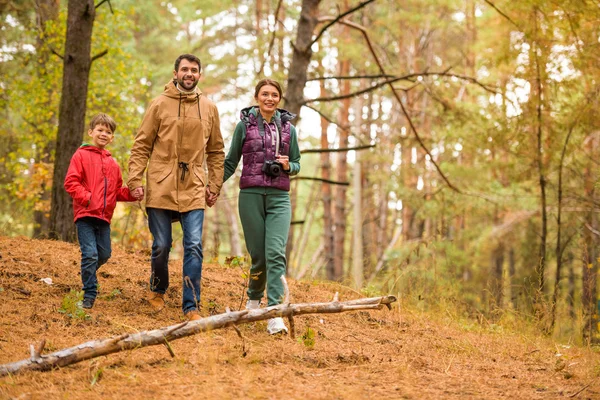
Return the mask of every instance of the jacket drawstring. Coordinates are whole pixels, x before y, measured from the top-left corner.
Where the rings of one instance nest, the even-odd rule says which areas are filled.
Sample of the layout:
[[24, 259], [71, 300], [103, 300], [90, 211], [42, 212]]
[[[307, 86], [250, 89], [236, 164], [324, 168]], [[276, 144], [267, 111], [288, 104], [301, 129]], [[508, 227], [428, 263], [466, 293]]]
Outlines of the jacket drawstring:
[[199, 100], [199, 95], [200, 94], [196, 93], [197, 102], [198, 110], [199, 119], [201, 120], [202, 118], [200, 109]]
[[180, 117], [180, 111], [181, 105], [182, 95], [180, 91], [179, 95], [179, 99], [178, 112], [178, 120]]
[[180, 178], [182, 182], [184, 181], [186, 172], [188, 172], [189, 171], [188, 166], [190, 164], [183, 162], [179, 162], [179, 168], [181, 168], [182, 169], [181, 178]]

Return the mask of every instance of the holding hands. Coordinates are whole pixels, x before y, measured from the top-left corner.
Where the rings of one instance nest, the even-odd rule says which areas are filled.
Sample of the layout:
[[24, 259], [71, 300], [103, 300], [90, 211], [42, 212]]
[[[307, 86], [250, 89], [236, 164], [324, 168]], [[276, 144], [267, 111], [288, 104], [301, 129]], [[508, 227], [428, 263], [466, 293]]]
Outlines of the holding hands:
[[216, 202], [218, 198], [218, 194], [214, 194], [211, 192], [209, 187], [207, 185], [206, 190], [206, 205], [209, 207], [213, 207]]
[[143, 187], [138, 187], [131, 191], [130, 192], [133, 197], [138, 201], [139, 201], [143, 200], [144, 196], [144, 191]]

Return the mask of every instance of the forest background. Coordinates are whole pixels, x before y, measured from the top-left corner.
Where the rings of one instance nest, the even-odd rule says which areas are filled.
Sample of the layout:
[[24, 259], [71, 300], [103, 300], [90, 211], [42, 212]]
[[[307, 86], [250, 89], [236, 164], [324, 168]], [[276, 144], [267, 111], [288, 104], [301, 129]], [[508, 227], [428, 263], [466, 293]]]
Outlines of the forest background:
[[[367, 294], [390, 293], [422, 309], [451, 310], [467, 318], [487, 319], [499, 324], [528, 319], [547, 334], [589, 343], [597, 338], [598, 213], [598, 164], [600, 149], [600, 123], [596, 117], [600, 77], [600, 5], [597, 1], [507, 0], [369, 0], [362, 2], [319, 0], [113, 1], [2, 0], [0, 12], [0, 234], [72, 240], [74, 228], [62, 184], [66, 164], [86, 133], [83, 123], [98, 111], [111, 115], [119, 124], [110, 150], [126, 176], [129, 151], [146, 107], [172, 76], [173, 60], [184, 51], [198, 55], [203, 63], [202, 91], [219, 106], [224, 137], [228, 145], [241, 108], [251, 104], [254, 84], [264, 76], [281, 81], [284, 87], [284, 107], [297, 114], [303, 171], [292, 183], [293, 218], [288, 247], [288, 274], [295, 279], [337, 280]], [[216, 206], [207, 211], [204, 232], [205, 259], [216, 262], [246, 252], [237, 214], [237, 178], [226, 183]], [[152, 242], [142, 204], [120, 204], [112, 224], [113, 242], [131, 250], [149, 249]], [[91, 48], [86, 49], [83, 34], [69, 41], [69, 29], [88, 24]], [[84, 78], [80, 69], [66, 71], [86, 51]], [[180, 255], [180, 229], [174, 239], [174, 256]]]

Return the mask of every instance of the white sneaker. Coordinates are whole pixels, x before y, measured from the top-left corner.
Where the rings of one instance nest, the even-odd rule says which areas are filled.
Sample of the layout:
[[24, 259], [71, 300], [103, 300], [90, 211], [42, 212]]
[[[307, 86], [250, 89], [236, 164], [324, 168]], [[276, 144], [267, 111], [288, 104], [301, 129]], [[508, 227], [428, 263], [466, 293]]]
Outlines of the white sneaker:
[[275, 334], [282, 332], [283, 333], [287, 333], [288, 329], [285, 325], [283, 320], [281, 317], [277, 317], [268, 320], [268, 324], [267, 329], [268, 333], [272, 335]]
[[248, 299], [245, 307], [247, 311], [248, 310], [259, 309], [260, 307], [260, 300], [252, 300]]

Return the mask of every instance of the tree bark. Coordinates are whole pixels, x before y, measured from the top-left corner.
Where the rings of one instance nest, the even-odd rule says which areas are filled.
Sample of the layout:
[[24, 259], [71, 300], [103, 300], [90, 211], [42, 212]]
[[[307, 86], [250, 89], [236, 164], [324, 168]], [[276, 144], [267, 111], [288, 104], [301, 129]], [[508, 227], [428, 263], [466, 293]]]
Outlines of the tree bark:
[[[181, 338], [194, 335], [199, 333], [277, 317], [286, 317], [290, 319], [290, 325], [293, 325], [293, 316], [306, 314], [327, 313], [337, 313], [349, 311], [381, 309], [384, 305], [391, 309], [390, 304], [396, 301], [395, 297], [387, 296], [339, 302], [336, 295], [333, 302], [325, 303], [283, 304], [262, 309], [230, 312], [149, 331], [145, 331], [133, 334], [125, 334], [110, 338], [91, 341], [46, 355], [41, 355], [44, 346], [34, 350], [32, 345], [32, 354], [30, 358], [8, 364], [0, 365], [0, 377], [27, 371], [47, 371], [53, 368], [71, 365], [89, 359], [127, 350], [132, 350], [148, 346], [159, 345], [165, 345], [170, 349], [168, 343]], [[293, 328], [291, 334], [293, 336]]]
[[[582, 300], [584, 324], [583, 329], [583, 338], [585, 342], [589, 343], [595, 340], [595, 335], [598, 331], [597, 326], [598, 319], [597, 306], [597, 299], [598, 245], [598, 240], [593, 231], [598, 231], [599, 225], [598, 218], [595, 212], [590, 211], [585, 214], [585, 225], [583, 228], [583, 238], [584, 242], [583, 255], [582, 294]], [[595, 132], [586, 140], [586, 150], [590, 158], [584, 171], [584, 183], [585, 197], [594, 201], [596, 200], [595, 185], [598, 175], [596, 172], [597, 166], [593, 160], [597, 158], [598, 143], [600, 133]]]
[[59, 122], [53, 178], [51, 209], [50, 237], [71, 242], [75, 241], [75, 227], [73, 223], [73, 214], [71, 198], [63, 188], [63, 184], [71, 157], [81, 143], [84, 131], [89, 74], [91, 65], [91, 46], [92, 32], [95, 15], [95, 8], [93, 0], [69, 0], [66, 41], [63, 65], [63, 79], [61, 101], [59, 111]]

